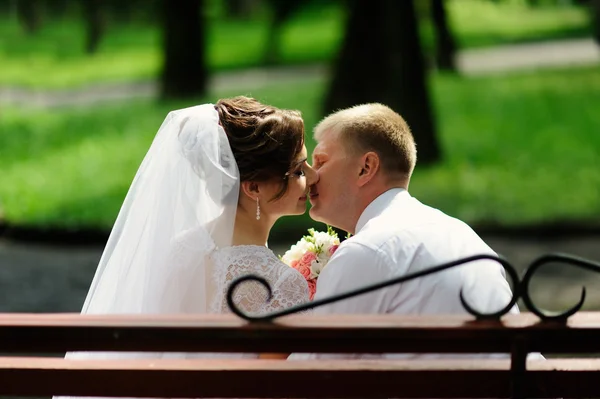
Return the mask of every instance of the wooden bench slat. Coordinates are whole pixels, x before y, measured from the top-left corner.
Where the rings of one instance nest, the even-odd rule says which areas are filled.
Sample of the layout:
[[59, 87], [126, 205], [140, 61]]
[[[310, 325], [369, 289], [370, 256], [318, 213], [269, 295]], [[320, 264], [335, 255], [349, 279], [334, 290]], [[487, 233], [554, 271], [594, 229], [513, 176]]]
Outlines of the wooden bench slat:
[[[329, 359], [289, 361], [258, 359], [120, 359], [94, 360], [77, 360], [61, 358], [41, 357], [0, 357], [0, 370], [22, 369], [41, 370], [53, 370], [57, 369], [72, 370], [156, 370], [156, 369], [173, 371], [182, 370], [215, 371], [251, 371], [280, 372], [302, 370], [306, 371], [357, 370], [375, 371], [398, 370], [447, 370], [451, 369], [470, 370], [510, 370], [510, 359], [407, 359], [397, 360], [375, 359]], [[529, 361], [529, 367], [535, 370], [553, 370], [558, 366], [562, 369], [569, 367], [579, 370], [600, 367], [600, 362], [595, 362], [591, 359], [578, 365], [574, 365], [562, 360], [554, 363], [543, 361]]]
[[[308, 397], [337, 398], [386, 397], [410, 398], [431, 397], [445, 398], [508, 397], [510, 384], [509, 361], [503, 359], [413, 360], [361, 360], [357, 361], [337, 360], [302, 361], [236, 360], [166, 359], [160, 360], [84, 361], [44, 358], [0, 358], [0, 395], [42, 396], [49, 395], [84, 395], [125, 397], [207, 397], [304, 398]], [[600, 362], [596, 359], [582, 360], [558, 359], [546, 361], [529, 361], [526, 381], [527, 397], [600, 397], [600, 384], [596, 384]], [[551, 387], [552, 391], [542, 390], [542, 386], [546, 388]]]
[[0, 353], [33, 353], [79, 351], [121, 351], [266, 352], [399, 353], [474, 353], [509, 352], [516, 335], [530, 342], [528, 350], [552, 353], [600, 352], [600, 312], [573, 315], [566, 326], [555, 323], [542, 323], [532, 314], [508, 315], [500, 321], [474, 321], [470, 316], [396, 316], [392, 315], [314, 316], [290, 316], [271, 323], [249, 324], [232, 315], [210, 315], [142, 316], [138, 315], [102, 316], [71, 314], [23, 315], [0, 315]]
[[[113, 370], [151, 370], [159, 368], [166, 370], [191, 370], [208, 371], [212, 370], [233, 371], [245, 370], [266, 371], [293, 371], [297, 370], [318, 371], [345, 370], [367, 370], [371, 371], [398, 370], [500, 370], [506, 371], [510, 369], [510, 359], [470, 358], [446, 358], [426, 359], [422, 358], [406, 359], [321, 359], [288, 361], [263, 359], [214, 359], [193, 358], [179, 359], [167, 358], [147, 359], [133, 358], [129, 359], [83, 360], [66, 359], [61, 357], [0, 357], [0, 370], [17, 369], [53, 369], [76, 370], [96, 369]], [[570, 359], [527, 360], [527, 371], [600, 371], [600, 358], [580, 359]]]
[[[542, 323], [532, 314], [509, 315], [498, 321], [474, 321], [470, 316], [394, 316], [390, 315], [318, 316], [311, 315], [286, 317], [271, 323], [249, 324], [232, 315], [143, 315], [98, 316], [73, 314], [19, 315], [0, 315], [0, 353], [29, 353], [92, 350], [219, 352], [373, 352], [423, 352], [427, 353], [508, 352], [516, 341], [525, 345], [528, 351], [600, 353], [600, 313], [581, 313], [574, 316], [564, 325], [557, 323]], [[512, 377], [509, 359], [364, 360], [356, 361], [342, 360], [292, 361], [177, 359], [123, 359], [102, 361], [20, 357], [16, 358], [0, 358], [0, 395], [23, 396], [46, 396], [50, 395], [136, 397], [373, 398], [378, 397], [425, 398], [509, 397]], [[525, 397], [555, 398], [560, 397], [587, 398], [600, 396], [600, 385], [597, 381], [600, 370], [600, 359], [555, 359], [547, 361], [529, 361], [523, 378]]]

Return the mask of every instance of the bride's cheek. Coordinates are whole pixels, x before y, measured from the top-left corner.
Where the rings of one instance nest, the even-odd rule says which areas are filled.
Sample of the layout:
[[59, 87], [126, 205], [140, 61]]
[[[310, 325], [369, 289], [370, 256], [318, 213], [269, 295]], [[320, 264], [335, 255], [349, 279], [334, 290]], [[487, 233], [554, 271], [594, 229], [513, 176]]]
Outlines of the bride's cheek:
[[290, 188], [294, 193], [302, 191], [302, 185], [301, 178], [298, 178], [294, 180], [291, 187]]

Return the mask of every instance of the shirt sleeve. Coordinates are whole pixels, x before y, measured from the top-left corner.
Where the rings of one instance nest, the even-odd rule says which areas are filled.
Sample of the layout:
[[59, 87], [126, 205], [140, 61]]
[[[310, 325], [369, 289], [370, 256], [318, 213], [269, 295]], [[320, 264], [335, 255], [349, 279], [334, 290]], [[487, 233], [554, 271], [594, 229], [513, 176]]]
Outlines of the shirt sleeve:
[[[314, 300], [322, 299], [386, 280], [391, 277], [391, 271], [387, 263], [387, 256], [376, 249], [371, 248], [359, 243], [349, 242], [344, 242], [338, 249], [321, 273], [317, 281], [317, 289]], [[391, 293], [398, 289], [393, 286], [355, 297], [346, 299], [313, 309], [313, 314], [362, 314], [385, 313], [388, 308]], [[369, 356], [361, 354], [331, 354], [295, 353], [288, 357], [290, 361], [317, 359], [361, 359]]]
[[[322, 299], [386, 280], [392, 277], [392, 273], [387, 261], [385, 254], [378, 250], [359, 243], [347, 242], [341, 245], [321, 273], [317, 281], [317, 289], [314, 300]], [[369, 293], [335, 302], [330, 304], [313, 309], [315, 314], [362, 314], [385, 313], [389, 302], [391, 288], [384, 288]]]

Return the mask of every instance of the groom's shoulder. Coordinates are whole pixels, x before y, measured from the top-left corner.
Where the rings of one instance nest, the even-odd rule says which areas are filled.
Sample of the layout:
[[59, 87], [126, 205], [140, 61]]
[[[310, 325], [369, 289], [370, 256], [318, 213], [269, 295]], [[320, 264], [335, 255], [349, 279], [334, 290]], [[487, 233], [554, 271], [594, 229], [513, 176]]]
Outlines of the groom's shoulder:
[[409, 227], [400, 223], [396, 223], [392, 220], [387, 220], [383, 218], [377, 218], [368, 222], [360, 232], [360, 233], [347, 239], [346, 245], [355, 251], [368, 252], [374, 254], [389, 254], [390, 250], [396, 251], [406, 249], [406, 244], [414, 240], [414, 235]]
[[411, 243], [426, 243], [434, 237], [471, 235], [475, 234], [471, 227], [463, 221], [455, 217], [451, 216], [436, 208], [423, 204], [411, 196], [409, 201], [391, 205], [377, 216], [368, 221], [358, 235], [350, 237], [362, 245], [373, 248], [383, 248], [392, 246], [396, 249], [407, 249], [411, 247]]

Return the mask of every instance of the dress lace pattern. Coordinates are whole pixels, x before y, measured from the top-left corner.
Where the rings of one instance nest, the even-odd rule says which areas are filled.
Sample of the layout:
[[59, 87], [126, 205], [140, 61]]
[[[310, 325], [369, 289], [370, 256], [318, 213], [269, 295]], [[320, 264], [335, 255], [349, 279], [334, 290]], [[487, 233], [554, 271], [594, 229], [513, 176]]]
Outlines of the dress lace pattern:
[[270, 249], [260, 246], [249, 246], [233, 246], [216, 250], [212, 255], [215, 268], [215, 278], [217, 286], [217, 293], [211, 307], [213, 313], [230, 313], [226, 300], [227, 289], [233, 280], [244, 275], [253, 274], [261, 276], [268, 281], [272, 289], [273, 297], [268, 301], [268, 294], [266, 289], [257, 282], [246, 282], [238, 286], [234, 294], [234, 302], [244, 311], [250, 314], [264, 314], [298, 305], [309, 301], [309, 292], [307, 282], [299, 272], [280, 261]]

